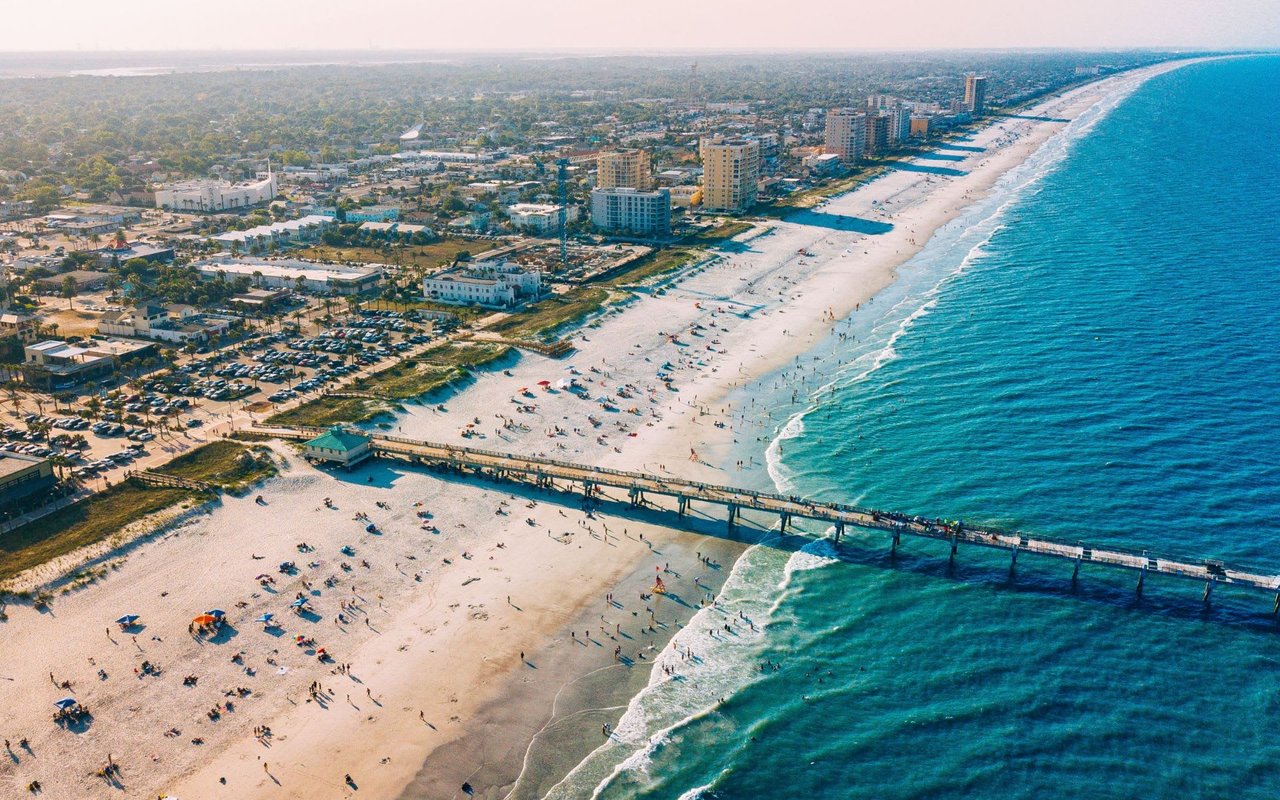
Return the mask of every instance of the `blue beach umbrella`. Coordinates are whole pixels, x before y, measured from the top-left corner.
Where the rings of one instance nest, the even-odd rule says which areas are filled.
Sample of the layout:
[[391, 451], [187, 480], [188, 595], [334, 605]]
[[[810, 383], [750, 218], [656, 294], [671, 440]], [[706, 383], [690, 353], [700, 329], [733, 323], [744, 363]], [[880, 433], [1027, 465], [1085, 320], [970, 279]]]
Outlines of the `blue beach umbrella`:
[[116, 623], [122, 625], [131, 625], [139, 619], [139, 615], [131, 614], [127, 614], [115, 620]]
[[62, 710], [66, 710], [75, 706], [79, 703], [74, 698], [68, 697], [55, 702], [54, 705]]
[[265, 613], [255, 620], [260, 623], [267, 624], [271, 623], [275, 615], [271, 613]]
[[308, 598], [304, 597], [297, 599], [291, 603], [291, 607], [300, 608], [308, 602]]
[[225, 616], [225, 611], [218, 609], [214, 609], [204, 612], [207, 614], [216, 618], [220, 618]]

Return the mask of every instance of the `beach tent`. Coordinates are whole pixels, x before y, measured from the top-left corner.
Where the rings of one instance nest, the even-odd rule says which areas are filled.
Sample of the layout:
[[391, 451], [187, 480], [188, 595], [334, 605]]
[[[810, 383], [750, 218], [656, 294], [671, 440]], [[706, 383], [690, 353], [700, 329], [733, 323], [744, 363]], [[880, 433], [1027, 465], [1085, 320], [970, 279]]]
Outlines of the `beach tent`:
[[123, 626], [127, 626], [131, 625], [139, 619], [139, 615], [133, 614], [127, 614], [115, 620], [116, 623]]
[[78, 703], [74, 698], [68, 697], [57, 701], [53, 704], [61, 710], [67, 710], [76, 706]]

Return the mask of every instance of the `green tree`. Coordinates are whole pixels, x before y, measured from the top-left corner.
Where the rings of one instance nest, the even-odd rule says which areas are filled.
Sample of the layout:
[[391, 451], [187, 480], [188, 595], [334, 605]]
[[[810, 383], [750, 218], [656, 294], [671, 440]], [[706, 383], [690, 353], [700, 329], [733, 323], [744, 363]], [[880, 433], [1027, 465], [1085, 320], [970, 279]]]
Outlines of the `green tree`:
[[62, 280], [60, 290], [60, 295], [68, 300], [68, 308], [74, 308], [73, 298], [77, 295], [78, 285], [75, 278], [70, 275], [65, 275]]

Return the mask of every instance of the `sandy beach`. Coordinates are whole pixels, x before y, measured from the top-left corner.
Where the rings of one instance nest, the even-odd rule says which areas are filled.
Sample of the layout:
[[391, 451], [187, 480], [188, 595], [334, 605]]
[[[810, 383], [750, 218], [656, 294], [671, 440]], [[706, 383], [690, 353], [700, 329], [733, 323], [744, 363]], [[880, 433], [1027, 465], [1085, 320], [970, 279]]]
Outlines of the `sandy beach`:
[[[603, 740], [639, 687], [671, 670], [696, 678], [696, 656], [666, 651], [669, 638], [714, 599], [740, 553], [764, 534], [771, 520], [751, 520], [732, 535], [718, 519], [697, 517], [678, 531], [662, 509], [584, 508], [579, 496], [441, 475], [389, 462], [367, 463], [348, 473], [315, 470], [284, 445], [275, 446], [282, 474], [245, 498], [230, 497], [115, 560], [105, 580], [56, 597], [45, 611], [13, 604], [0, 628], [0, 736], [10, 741], [0, 760], [0, 795], [18, 797], [37, 779], [48, 797], [300, 798], [305, 797], [461, 797], [464, 783], [480, 798], [539, 797]], [[728, 483], [741, 483], [762, 467], [758, 457], [736, 464], [733, 390], [791, 364], [880, 291], [935, 232], [1084, 109], [1184, 61], [1101, 80], [1048, 100], [1020, 116], [999, 119], [953, 150], [944, 170], [898, 169], [814, 212], [757, 224], [711, 262], [652, 293], [639, 293], [572, 337], [578, 352], [563, 362], [520, 353], [431, 405], [410, 405], [391, 430], [402, 435]], [[70, 696], [89, 708], [92, 716], [74, 726], [53, 724], [54, 701]], [[230, 622], [216, 637], [190, 635], [191, 618], [216, 607]], [[586, 385], [590, 398], [536, 385], [572, 377]], [[112, 620], [137, 613], [141, 623], [123, 632]], [[277, 629], [253, 621], [273, 613]], [[660, 577], [669, 594], [651, 592]]]

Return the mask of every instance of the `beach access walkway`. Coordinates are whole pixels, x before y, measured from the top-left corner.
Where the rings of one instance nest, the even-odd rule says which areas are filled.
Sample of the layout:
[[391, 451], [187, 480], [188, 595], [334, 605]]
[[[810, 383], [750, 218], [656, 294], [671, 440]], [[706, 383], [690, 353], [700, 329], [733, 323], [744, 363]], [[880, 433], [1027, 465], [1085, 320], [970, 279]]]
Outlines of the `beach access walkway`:
[[[960, 543], [1009, 552], [1011, 569], [1022, 552], [1073, 562], [1072, 582], [1077, 581], [1082, 564], [1135, 571], [1139, 595], [1148, 573], [1167, 575], [1203, 583], [1203, 603], [1208, 604], [1215, 586], [1219, 583], [1274, 594], [1273, 613], [1280, 613], [1280, 574], [1227, 564], [1220, 560], [1172, 557], [1145, 550], [1103, 547], [964, 523], [902, 514], [632, 471], [621, 470], [359, 431], [370, 438], [374, 457], [398, 459], [455, 472], [469, 472], [500, 480], [522, 480], [547, 489], [577, 489], [586, 497], [609, 499], [600, 493], [605, 487], [623, 490], [632, 506], [650, 505], [649, 496], [674, 499], [675, 513], [683, 517], [695, 502], [724, 507], [729, 527], [738, 524], [741, 513], [748, 510], [776, 515], [781, 530], [786, 531], [793, 520], [805, 519], [827, 524], [837, 544], [850, 526], [887, 532], [895, 552], [905, 535], [949, 543], [951, 559], [956, 557]], [[305, 441], [326, 431], [321, 428], [286, 428], [254, 425], [252, 433]]]

